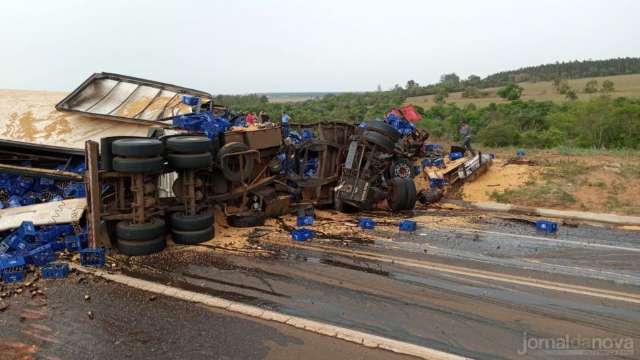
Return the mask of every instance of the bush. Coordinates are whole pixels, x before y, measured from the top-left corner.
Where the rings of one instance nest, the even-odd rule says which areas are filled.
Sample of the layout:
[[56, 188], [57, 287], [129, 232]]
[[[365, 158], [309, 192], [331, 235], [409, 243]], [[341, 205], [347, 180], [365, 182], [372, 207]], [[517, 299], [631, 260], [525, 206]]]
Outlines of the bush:
[[584, 92], [590, 94], [598, 92], [598, 84], [597, 80], [591, 80], [587, 82], [584, 89]]
[[513, 101], [518, 99], [522, 96], [523, 88], [516, 84], [511, 83], [497, 91], [497, 95], [501, 97], [502, 98]]
[[513, 124], [505, 123], [501, 121], [497, 121], [490, 124], [478, 132], [478, 137], [483, 145], [491, 147], [499, 147], [520, 145], [520, 133], [516, 127]]

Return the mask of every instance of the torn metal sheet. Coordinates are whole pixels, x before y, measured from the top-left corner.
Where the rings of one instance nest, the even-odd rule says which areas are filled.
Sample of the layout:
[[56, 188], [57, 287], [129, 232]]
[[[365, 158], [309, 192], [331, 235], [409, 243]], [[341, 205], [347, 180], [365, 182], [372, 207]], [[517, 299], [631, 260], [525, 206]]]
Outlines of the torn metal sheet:
[[4, 150], [10, 147], [13, 151], [24, 153], [40, 152], [47, 149], [57, 152], [65, 151], [82, 156], [84, 152], [84, 144], [86, 140], [93, 140], [98, 141], [102, 138], [113, 136], [137, 136], [146, 137], [150, 127], [148, 124], [135, 124], [90, 117], [79, 114], [58, 111], [53, 107], [67, 93], [43, 91], [19, 90], [0, 90], [0, 147]]
[[85, 211], [87, 203], [86, 198], [78, 198], [76, 199], [68, 199], [60, 201], [39, 204], [6, 209], [0, 210], [0, 231], [16, 228], [24, 221], [32, 221], [34, 225], [45, 225], [71, 223], [79, 221]]
[[79, 113], [85, 115], [127, 122], [147, 124], [167, 124], [161, 123], [175, 117], [192, 113], [191, 106], [182, 103], [182, 96], [200, 98], [201, 102], [213, 99], [212, 95], [205, 92], [169, 84], [112, 73], [96, 73], [91, 76], [76, 89], [56, 105], [57, 111]]

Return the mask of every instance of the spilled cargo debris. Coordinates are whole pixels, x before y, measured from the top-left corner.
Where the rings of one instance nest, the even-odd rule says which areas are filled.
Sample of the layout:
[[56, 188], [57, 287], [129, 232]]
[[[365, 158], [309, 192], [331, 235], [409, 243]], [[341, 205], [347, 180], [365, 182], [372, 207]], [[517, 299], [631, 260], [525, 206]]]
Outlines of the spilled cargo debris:
[[[423, 204], [437, 202], [449, 187], [491, 163], [479, 153], [476, 161], [453, 149], [447, 155], [440, 145], [426, 143], [429, 134], [415, 125], [421, 116], [410, 106], [390, 110], [383, 120], [373, 120], [360, 123], [326, 122], [309, 124], [260, 122], [213, 103], [213, 96], [204, 92], [168, 84], [111, 73], [96, 73], [56, 105], [57, 111], [84, 116], [87, 123], [102, 121], [119, 122], [123, 135], [86, 139], [85, 148], [65, 148], [0, 141], [0, 153], [6, 155], [0, 167], [0, 208], [30, 206], [77, 198], [87, 198], [87, 214], [72, 225], [41, 224], [33, 234], [4, 233], [0, 251], [13, 256], [22, 256], [28, 266], [43, 266], [47, 277], [64, 276], [64, 266], [54, 262], [59, 252], [78, 252], [83, 266], [104, 266], [106, 248], [116, 248], [122, 254], [131, 256], [148, 255], [165, 249], [168, 237], [177, 245], [201, 244], [215, 237], [214, 212], [220, 212], [232, 227], [262, 226], [267, 218], [298, 212], [297, 229], [291, 229], [293, 240], [307, 240], [323, 233], [309, 228], [314, 225], [313, 207], [349, 212], [379, 209], [398, 211], [414, 210], [417, 201]], [[120, 102], [109, 102], [105, 98], [117, 90]], [[8, 276], [9, 281], [20, 279], [19, 270], [13, 269]], [[374, 228], [373, 220], [362, 219], [360, 227]], [[402, 230], [412, 231], [412, 225], [405, 222], [399, 225]], [[99, 225], [107, 228], [106, 234], [98, 231]], [[141, 136], [140, 129], [147, 131], [147, 136]]]

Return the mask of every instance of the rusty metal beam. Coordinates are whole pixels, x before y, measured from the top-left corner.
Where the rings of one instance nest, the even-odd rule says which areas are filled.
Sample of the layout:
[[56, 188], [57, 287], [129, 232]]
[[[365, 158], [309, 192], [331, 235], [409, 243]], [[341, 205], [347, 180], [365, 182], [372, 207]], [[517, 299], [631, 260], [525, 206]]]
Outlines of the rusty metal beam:
[[87, 196], [88, 213], [87, 217], [88, 229], [88, 245], [90, 248], [94, 248], [98, 247], [98, 225], [100, 221], [101, 201], [101, 191], [98, 179], [98, 164], [99, 144], [94, 141], [87, 141], [85, 144], [85, 161], [87, 168], [84, 179], [86, 188]]

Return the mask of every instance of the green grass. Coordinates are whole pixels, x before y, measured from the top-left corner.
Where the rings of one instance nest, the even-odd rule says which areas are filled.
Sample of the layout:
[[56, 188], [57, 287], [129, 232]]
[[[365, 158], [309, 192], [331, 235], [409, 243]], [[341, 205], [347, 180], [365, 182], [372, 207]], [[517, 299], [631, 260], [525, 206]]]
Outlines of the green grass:
[[[630, 75], [624, 75], [588, 78], [568, 80], [569, 86], [576, 91], [579, 99], [586, 99], [599, 96], [601, 94], [588, 94], [583, 91], [586, 83], [591, 80], [596, 80], [600, 86], [604, 80], [610, 80], [614, 82], [615, 86], [615, 91], [611, 95], [615, 97], [636, 97], [640, 96], [640, 74], [634, 74]], [[562, 102], [566, 101], [565, 95], [557, 93], [553, 87], [551, 81], [543, 82], [530, 82], [518, 83], [524, 90], [521, 100], [525, 101], [529, 100], [542, 101], [548, 100], [556, 102]], [[472, 103], [478, 106], [485, 106], [491, 103], [506, 103], [507, 101], [497, 96], [496, 93], [499, 88], [482, 89], [488, 92], [488, 96], [479, 98], [462, 98], [462, 92], [452, 93], [446, 98], [446, 102], [455, 103], [460, 106]], [[409, 98], [406, 102], [427, 108], [435, 105], [435, 96], [429, 95]]]
[[557, 206], [561, 206], [569, 204], [574, 204], [577, 199], [557, 184], [550, 182], [538, 183], [534, 182], [525, 184], [525, 186], [515, 189], [508, 189], [502, 192], [494, 192], [489, 196], [494, 200], [503, 203], [526, 203], [535, 206], [552, 207]]

